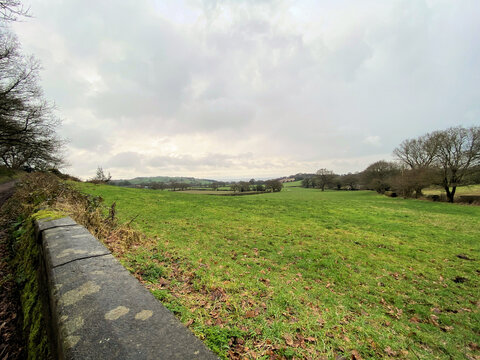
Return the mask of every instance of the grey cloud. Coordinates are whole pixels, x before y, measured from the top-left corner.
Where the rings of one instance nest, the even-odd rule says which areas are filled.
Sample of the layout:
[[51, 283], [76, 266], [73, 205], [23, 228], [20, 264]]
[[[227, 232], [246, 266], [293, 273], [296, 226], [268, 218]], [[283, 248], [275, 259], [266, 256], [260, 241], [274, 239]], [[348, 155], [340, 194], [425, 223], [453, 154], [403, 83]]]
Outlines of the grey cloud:
[[87, 129], [71, 123], [66, 123], [62, 125], [61, 130], [62, 135], [69, 141], [69, 145], [77, 149], [81, 149], [88, 150], [92, 152], [101, 152], [105, 153], [111, 150], [111, 144], [98, 128], [91, 128]]
[[166, 168], [174, 166], [174, 167], [182, 169], [206, 169], [211, 168], [230, 169], [238, 166], [247, 168], [257, 161], [252, 153], [249, 152], [236, 155], [221, 154], [217, 153], [198, 156], [192, 156], [188, 155], [182, 156], [160, 156], [154, 157], [149, 160], [148, 165], [154, 168]]
[[[178, 20], [164, 9], [160, 11], [149, 1], [73, 1], [54, 3], [37, 0], [32, 7], [37, 20], [33, 21], [43, 32], [30, 32], [30, 44], [47, 68], [43, 76], [47, 95], [52, 96], [62, 111], [84, 110], [94, 115], [90, 118], [74, 117], [64, 132], [72, 139], [71, 149], [88, 149], [108, 158], [113, 151], [106, 138], [119, 145], [123, 142], [115, 137], [131, 128], [140, 138], [142, 131], [149, 136], [201, 135], [215, 142], [223, 133], [240, 152], [253, 151], [254, 156], [194, 155], [197, 150], [195, 143], [188, 154], [165, 152], [151, 159], [130, 148], [114, 149], [123, 152], [109, 159], [111, 166], [139, 163], [162, 171], [162, 167], [203, 168], [223, 167], [227, 169], [268, 166], [265, 157], [278, 156], [287, 160], [292, 156], [300, 160], [348, 158], [388, 153], [405, 138], [417, 136], [425, 132], [458, 124], [471, 125], [478, 121], [480, 110], [478, 99], [480, 79], [479, 3], [475, 2], [404, 0], [394, 2], [369, 1], [368, 6], [354, 2], [228, 1], [194, 1], [165, 3], [178, 8], [178, 14], [186, 6], [199, 18]], [[292, 8], [302, 3], [319, 21], [306, 24], [292, 16]], [[247, 149], [252, 137], [262, 133], [264, 142]], [[382, 140], [374, 146], [363, 139], [376, 135]], [[212, 146], [205, 151], [200, 143], [201, 152], [219, 151]], [[354, 19], [348, 15], [360, 9]], [[99, 134], [88, 129], [102, 128]]]
[[107, 161], [107, 166], [117, 168], [141, 168], [142, 160], [142, 156], [137, 153], [133, 152], [124, 152], [115, 155]]

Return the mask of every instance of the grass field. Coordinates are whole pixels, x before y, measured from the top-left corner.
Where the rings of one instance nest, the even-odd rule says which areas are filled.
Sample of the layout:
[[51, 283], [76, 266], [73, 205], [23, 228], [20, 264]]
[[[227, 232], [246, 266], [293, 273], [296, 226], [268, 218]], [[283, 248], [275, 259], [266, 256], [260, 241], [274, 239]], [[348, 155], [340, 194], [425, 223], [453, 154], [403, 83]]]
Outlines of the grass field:
[[[456, 193], [457, 196], [464, 195], [480, 195], [480, 184], [476, 184], [478, 185], [461, 186], [457, 188]], [[443, 195], [445, 194], [445, 190], [440, 187], [436, 187], [438, 188], [429, 188], [424, 190], [423, 193], [426, 195]]]
[[200, 338], [223, 358], [330, 358], [359, 359], [380, 358], [439, 359], [479, 359], [480, 339], [480, 207], [391, 198], [364, 191], [348, 192], [321, 191], [288, 186], [281, 192], [239, 197], [197, 195], [188, 193], [132, 189], [81, 183], [82, 191], [103, 197], [107, 205], [116, 200], [119, 219], [125, 223], [135, 217], [134, 226], [150, 236], [149, 240], [118, 255], [125, 266], [129, 269]]

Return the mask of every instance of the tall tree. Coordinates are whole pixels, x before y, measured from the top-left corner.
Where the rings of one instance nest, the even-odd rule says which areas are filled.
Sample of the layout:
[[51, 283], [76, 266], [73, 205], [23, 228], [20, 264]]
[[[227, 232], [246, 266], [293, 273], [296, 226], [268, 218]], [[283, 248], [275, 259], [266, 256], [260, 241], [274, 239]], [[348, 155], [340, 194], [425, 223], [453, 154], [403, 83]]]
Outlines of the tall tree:
[[434, 132], [430, 135], [433, 141], [435, 141], [437, 149], [434, 162], [441, 170], [442, 179], [441, 183], [445, 190], [449, 202], [453, 202], [457, 186], [462, 183], [464, 179], [473, 168], [480, 165], [480, 126], [470, 127], [471, 128], [454, 127], [441, 131]]
[[63, 143], [57, 136], [55, 131], [59, 124], [59, 120], [54, 116], [53, 108], [43, 97], [42, 90], [38, 83], [39, 64], [33, 57], [26, 57], [21, 53], [19, 44], [15, 37], [4, 28], [0, 27], [0, 163], [10, 168], [19, 168], [23, 166], [38, 168], [58, 167], [63, 164], [60, 154]]
[[265, 183], [265, 187], [266, 191], [277, 192], [281, 191], [283, 187], [283, 184], [278, 180], [267, 180]]
[[0, 0], [0, 19], [4, 21], [16, 21], [19, 16], [29, 16], [28, 9], [24, 8], [21, 1], [15, 0]]
[[358, 173], [347, 173], [349, 174], [342, 175], [341, 178], [342, 185], [348, 189], [349, 190], [356, 190], [357, 187], [360, 181], [360, 177]]
[[427, 134], [416, 139], [409, 139], [402, 142], [393, 152], [395, 156], [406, 168], [402, 170], [401, 179], [397, 179], [396, 183], [400, 186], [401, 190], [405, 195], [410, 196], [413, 191], [416, 197], [422, 196], [422, 190], [426, 187], [432, 184], [434, 173], [431, 169], [436, 157], [438, 148], [438, 143], [431, 134]]
[[402, 142], [393, 152], [397, 159], [412, 169], [417, 168], [422, 168], [430, 166], [433, 162], [437, 153], [438, 143], [429, 133], [416, 139], [409, 139]]
[[323, 191], [324, 191], [326, 186], [332, 182], [335, 177], [335, 174], [331, 171], [324, 168], [320, 169], [316, 172], [316, 183], [319, 188]]
[[395, 163], [382, 160], [374, 163], [370, 165], [363, 171], [362, 176], [366, 184], [371, 188], [382, 194], [386, 191], [390, 189], [391, 185], [391, 181], [393, 177], [399, 173], [399, 166]]

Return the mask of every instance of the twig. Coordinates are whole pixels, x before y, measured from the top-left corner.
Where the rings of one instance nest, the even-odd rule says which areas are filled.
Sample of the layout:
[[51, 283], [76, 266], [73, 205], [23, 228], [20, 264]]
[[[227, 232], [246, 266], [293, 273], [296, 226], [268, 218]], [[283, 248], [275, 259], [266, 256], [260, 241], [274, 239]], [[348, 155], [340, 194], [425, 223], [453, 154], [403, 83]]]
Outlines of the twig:
[[134, 217], [127, 223], [125, 224], [128, 226], [140, 215], [138, 214]]

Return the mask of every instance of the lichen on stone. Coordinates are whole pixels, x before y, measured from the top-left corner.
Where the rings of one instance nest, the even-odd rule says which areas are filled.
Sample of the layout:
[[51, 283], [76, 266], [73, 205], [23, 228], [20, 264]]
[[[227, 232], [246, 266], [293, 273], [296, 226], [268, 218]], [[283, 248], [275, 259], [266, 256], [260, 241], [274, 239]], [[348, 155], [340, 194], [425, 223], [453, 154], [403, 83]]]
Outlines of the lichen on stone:
[[130, 309], [124, 306], [119, 306], [114, 309], [111, 310], [105, 314], [105, 319], [108, 320], [116, 320], [121, 317], [127, 314], [130, 310]]

